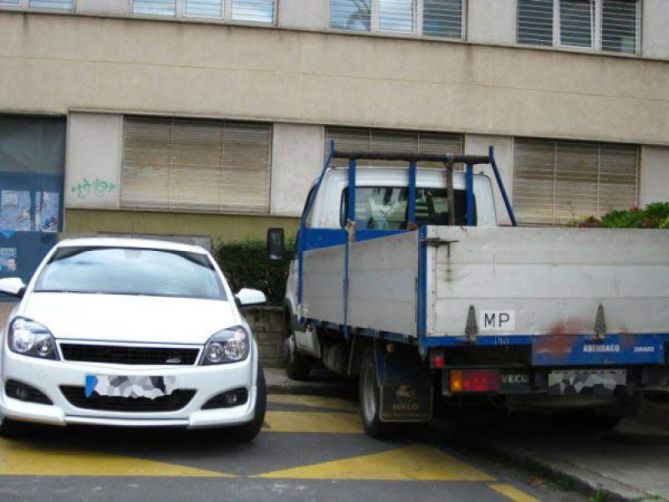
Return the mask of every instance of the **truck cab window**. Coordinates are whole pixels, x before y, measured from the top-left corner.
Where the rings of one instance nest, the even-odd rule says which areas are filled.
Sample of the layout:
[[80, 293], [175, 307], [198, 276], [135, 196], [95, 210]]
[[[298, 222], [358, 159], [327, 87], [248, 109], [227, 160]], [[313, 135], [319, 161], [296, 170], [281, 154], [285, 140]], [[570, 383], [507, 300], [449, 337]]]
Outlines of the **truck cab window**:
[[[357, 187], [356, 192], [356, 225], [358, 229], [398, 230], [407, 228], [408, 214], [408, 187]], [[446, 188], [416, 188], [416, 222], [419, 226], [428, 225], [448, 225], [448, 205]], [[466, 192], [462, 190], [455, 190], [455, 225], [466, 225]], [[340, 224], [344, 228], [348, 212], [348, 187], [342, 191], [340, 210]], [[474, 224], [476, 226], [476, 203], [475, 205]]]

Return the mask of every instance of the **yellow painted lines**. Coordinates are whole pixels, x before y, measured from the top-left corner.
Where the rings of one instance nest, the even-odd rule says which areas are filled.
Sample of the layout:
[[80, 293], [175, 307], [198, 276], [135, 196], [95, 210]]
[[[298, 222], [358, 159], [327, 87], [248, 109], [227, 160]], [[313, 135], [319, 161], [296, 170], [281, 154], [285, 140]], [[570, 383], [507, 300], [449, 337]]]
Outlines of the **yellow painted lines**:
[[265, 423], [264, 432], [312, 433], [350, 433], [361, 434], [364, 432], [360, 418], [357, 414], [350, 413], [330, 412], [297, 412], [267, 411], [265, 418]]
[[489, 487], [498, 493], [502, 495], [515, 502], [539, 502], [539, 500], [527, 494], [511, 485], [499, 483], [489, 484]]
[[23, 441], [12, 441], [0, 440], [0, 475], [76, 476], [127, 476], [150, 477], [212, 477], [221, 478], [234, 476], [220, 472], [194, 468], [168, 463], [147, 460], [100, 452], [84, 451], [73, 450], [65, 447], [61, 449], [42, 446], [38, 448]]
[[425, 445], [414, 445], [380, 453], [360, 456], [260, 474], [258, 477], [267, 478], [316, 479], [353, 480], [407, 480], [430, 481], [496, 481], [492, 477], [436, 448]]
[[357, 412], [358, 409], [355, 403], [343, 399], [303, 395], [267, 395], [268, 402], [272, 403], [296, 405], [342, 411]]

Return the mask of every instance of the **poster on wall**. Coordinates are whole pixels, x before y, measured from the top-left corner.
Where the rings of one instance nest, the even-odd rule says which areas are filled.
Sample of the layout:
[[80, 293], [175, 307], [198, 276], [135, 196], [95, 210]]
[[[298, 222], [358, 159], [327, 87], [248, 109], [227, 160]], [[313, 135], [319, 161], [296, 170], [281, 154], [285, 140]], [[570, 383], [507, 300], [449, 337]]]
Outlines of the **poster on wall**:
[[11, 274], [17, 271], [17, 248], [13, 247], [0, 247], [0, 274]]
[[23, 231], [32, 231], [31, 210], [31, 197], [29, 191], [2, 190], [0, 193], [0, 230]]
[[59, 227], [59, 204], [60, 194], [57, 192], [36, 192], [36, 199], [35, 224], [35, 231], [44, 232], [57, 232]]

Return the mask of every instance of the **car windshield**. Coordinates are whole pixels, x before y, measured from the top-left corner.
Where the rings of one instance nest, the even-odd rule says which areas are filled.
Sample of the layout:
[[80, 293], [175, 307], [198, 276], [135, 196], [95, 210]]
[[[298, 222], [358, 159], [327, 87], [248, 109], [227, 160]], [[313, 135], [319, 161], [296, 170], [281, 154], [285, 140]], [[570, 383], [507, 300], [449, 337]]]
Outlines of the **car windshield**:
[[226, 300], [225, 291], [222, 283], [207, 256], [199, 253], [150, 249], [127, 248], [75, 247], [64, 247], [57, 250], [38, 278], [35, 289], [36, 292], [61, 292], [182, 297]]

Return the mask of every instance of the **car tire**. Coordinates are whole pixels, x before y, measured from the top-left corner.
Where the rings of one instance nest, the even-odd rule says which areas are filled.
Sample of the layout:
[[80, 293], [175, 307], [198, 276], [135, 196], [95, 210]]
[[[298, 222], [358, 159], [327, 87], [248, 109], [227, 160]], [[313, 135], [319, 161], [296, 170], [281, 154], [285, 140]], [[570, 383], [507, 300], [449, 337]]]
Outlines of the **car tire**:
[[11, 420], [5, 418], [0, 415], [0, 437], [5, 438], [17, 438], [22, 436], [24, 432], [24, 428], [21, 424]]
[[254, 412], [254, 416], [251, 422], [239, 426], [235, 426], [230, 429], [231, 437], [240, 442], [247, 442], [252, 440], [258, 435], [262, 428], [264, 423], [267, 401], [266, 384], [263, 370], [259, 362], [258, 364], [257, 377], [257, 391], [256, 404]]
[[380, 386], [378, 381], [374, 353], [374, 349], [370, 347], [366, 350], [361, 363], [359, 377], [359, 391], [360, 411], [365, 432], [369, 436], [375, 438], [381, 438], [386, 437], [393, 432], [393, 428], [392, 424], [385, 423], [380, 420]]
[[294, 334], [292, 334], [285, 340], [285, 354], [286, 374], [291, 380], [303, 381], [308, 379], [310, 374], [312, 362], [309, 357], [299, 353], [297, 348]]

